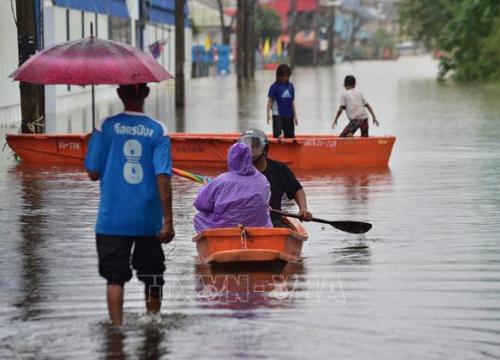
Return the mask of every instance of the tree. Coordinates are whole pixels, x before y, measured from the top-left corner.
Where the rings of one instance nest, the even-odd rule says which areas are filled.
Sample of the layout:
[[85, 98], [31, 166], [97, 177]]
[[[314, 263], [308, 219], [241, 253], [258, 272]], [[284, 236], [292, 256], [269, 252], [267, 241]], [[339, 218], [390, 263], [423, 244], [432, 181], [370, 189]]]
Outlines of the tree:
[[495, 38], [495, 25], [497, 25], [500, 19], [500, 3], [496, 0], [462, 0], [461, 4], [457, 8], [453, 18], [446, 26], [443, 30], [439, 43], [447, 55], [443, 59], [441, 66], [441, 72], [444, 77], [448, 71], [453, 71], [456, 79], [464, 81], [481, 80], [486, 80], [493, 76], [498, 70], [500, 66], [500, 59], [488, 59], [484, 53], [500, 47], [500, 43], [491, 44], [491, 40]]
[[403, 0], [400, 5], [400, 17], [405, 30], [417, 40], [421, 41], [428, 47], [443, 50], [445, 55], [441, 59], [439, 77], [444, 78], [448, 73], [452, 73], [455, 78], [461, 81], [486, 80], [500, 77], [500, 59], [498, 55], [500, 51], [500, 2], [496, 0]]
[[488, 79], [493, 80], [500, 81], [500, 19], [497, 19], [493, 28], [494, 29], [488, 36], [481, 40], [482, 51], [477, 61], [480, 66], [479, 70], [483, 73], [486, 74]]
[[[36, 52], [40, 40], [37, 36], [37, 26], [39, 26], [35, 8], [35, 2], [26, 0], [16, 0], [16, 15], [17, 13], [16, 23], [18, 39], [19, 67], [32, 55]], [[21, 118], [22, 118], [21, 133], [40, 133], [44, 132], [45, 119], [44, 102], [44, 86], [24, 82], [20, 82]]]
[[262, 6], [258, 6], [257, 9], [255, 29], [256, 31], [256, 39], [261, 39], [261, 40], [269, 38], [270, 40], [274, 40], [278, 38], [281, 34], [282, 27], [281, 23], [281, 19], [278, 13], [273, 9], [266, 7]]
[[435, 48], [442, 34], [443, 26], [453, 20], [456, 5], [451, 3], [457, 3], [463, 0], [445, 0], [441, 1], [431, 0], [403, 0], [399, 5], [399, 12], [401, 24], [404, 32], [411, 34], [413, 38], [424, 43], [424, 45], [430, 48]]

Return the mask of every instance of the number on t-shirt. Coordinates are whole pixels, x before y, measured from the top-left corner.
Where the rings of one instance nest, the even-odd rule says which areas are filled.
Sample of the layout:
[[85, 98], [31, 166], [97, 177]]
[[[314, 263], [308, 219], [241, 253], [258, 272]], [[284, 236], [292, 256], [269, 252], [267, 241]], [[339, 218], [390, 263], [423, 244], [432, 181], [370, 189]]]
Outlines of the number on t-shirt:
[[140, 142], [134, 139], [129, 139], [124, 144], [123, 151], [127, 161], [124, 166], [123, 171], [124, 180], [133, 185], [138, 184], [142, 182], [144, 173], [142, 167], [140, 163], [140, 159], [142, 155], [142, 146]]

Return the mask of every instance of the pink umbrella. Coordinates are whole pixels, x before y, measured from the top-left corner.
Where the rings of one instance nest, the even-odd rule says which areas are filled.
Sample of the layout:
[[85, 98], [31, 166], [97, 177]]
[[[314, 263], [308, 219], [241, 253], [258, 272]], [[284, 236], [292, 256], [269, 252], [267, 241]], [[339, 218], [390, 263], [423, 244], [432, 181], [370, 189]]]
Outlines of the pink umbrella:
[[10, 76], [15, 80], [38, 84], [61, 84], [92, 85], [92, 123], [95, 128], [95, 100], [94, 85], [103, 84], [127, 84], [157, 82], [168, 79], [173, 79], [173, 76], [149, 55], [134, 47], [122, 42], [101, 39], [91, 36], [87, 38], [54, 45], [32, 56], [14, 72]]
[[40, 84], [64, 84], [87, 85], [110, 84], [126, 84], [156, 82], [174, 78], [160, 64], [149, 55], [134, 47], [122, 42], [100, 39], [91, 36], [87, 38], [54, 45], [34, 55], [9, 76], [14, 79], [25, 82]]

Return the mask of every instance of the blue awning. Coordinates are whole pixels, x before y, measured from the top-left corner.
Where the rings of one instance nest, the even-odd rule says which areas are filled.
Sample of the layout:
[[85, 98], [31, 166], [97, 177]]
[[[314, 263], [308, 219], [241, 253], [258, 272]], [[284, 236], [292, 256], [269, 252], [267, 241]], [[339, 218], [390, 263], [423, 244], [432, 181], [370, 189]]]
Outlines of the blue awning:
[[[146, 17], [149, 21], [153, 22], [166, 24], [173, 25], [175, 24], [175, 0], [150, 0], [150, 6], [146, 9], [147, 13]], [[186, 0], [184, 10], [185, 22], [185, 26], [189, 26], [189, 10], [188, 5]]]
[[54, 0], [56, 6], [64, 7], [74, 9], [80, 10], [88, 12], [95, 12], [116, 17], [129, 17], [129, 14], [126, 2], [126, 0]]

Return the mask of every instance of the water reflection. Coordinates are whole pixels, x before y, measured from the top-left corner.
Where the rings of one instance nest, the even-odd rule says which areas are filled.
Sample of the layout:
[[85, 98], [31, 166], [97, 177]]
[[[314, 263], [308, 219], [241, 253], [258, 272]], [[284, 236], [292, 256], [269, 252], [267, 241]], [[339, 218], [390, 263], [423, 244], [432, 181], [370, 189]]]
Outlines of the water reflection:
[[[71, 239], [82, 238], [80, 227], [85, 228], [84, 214], [79, 210], [78, 214], [79, 218], [75, 223], [75, 214], [68, 210], [73, 204], [82, 210], [78, 199], [80, 190], [74, 186], [76, 182], [82, 182], [86, 177], [82, 169], [77, 166], [51, 166], [22, 163], [12, 167], [8, 170], [9, 180], [19, 184], [16, 201], [21, 202], [18, 206], [20, 210], [17, 222], [19, 226], [19, 248], [20, 268], [15, 271], [21, 277], [18, 286], [20, 295], [16, 299], [14, 305], [20, 309], [21, 313], [15, 317], [25, 320], [37, 319], [51, 311], [42, 305], [53, 299], [53, 294], [50, 290], [50, 282], [55, 289], [67, 285], [64, 278], [74, 279], [74, 272], [68, 272], [66, 259], [79, 252], [82, 260], [79, 244], [72, 243]], [[66, 295], [70, 295], [77, 287], [73, 281], [73, 286], [65, 289]], [[57, 226], [53, 229], [54, 219], [60, 220], [64, 226]], [[49, 280], [49, 274], [56, 274], [57, 281], [53, 284], [53, 279]]]
[[256, 108], [255, 104], [258, 103], [257, 96], [262, 96], [262, 94], [258, 94], [255, 80], [249, 80], [242, 83], [238, 87], [236, 102], [237, 114], [236, 115], [237, 123], [237, 131], [242, 132], [252, 127], [256, 127], [258, 116], [257, 114], [261, 113], [263, 118], [264, 114], [264, 109]]
[[[0, 358], [105, 358], [169, 357], [178, 358], [246, 358], [331, 358], [332, 353], [351, 359], [427, 357], [432, 358], [498, 358], [500, 273], [498, 264], [500, 127], [491, 125], [500, 117], [499, 87], [466, 85], [436, 84], [431, 60], [401, 59], [397, 62], [363, 62], [336, 65], [334, 69], [297, 69], [294, 74], [301, 133], [331, 133], [331, 120], [345, 74], [354, 73], [382, 123], [372, 134], [393, 134], [399, 136], [389, 169], [375, 170], [367, 169], [296, 172], [307, 192], [309, 208], [318, 217], [334, 220], [350, 219], [370, 221], [374, 226], [364, 240], [318, 224], [306, 224], [310, 238], [303, 247], [307, 270], [298, 271], [290, 281], [279, 281], [288, 291], [277, 291], [272, 275], [284, 274], [278, 270], [250, 274], [248, 282], [263, 289], [251, 293], [243, 282], [229, 288], [233, 294], [250, 299], [245, 304], [224, 304], [198, 296], [206, 285], [214, 285], [216, 292], [223, 288], [223, 282], [192, 282], [193, 275], [205, 273], [192, 267], [196, 250], [191, 241], [193, 209], [191, 204], [199, 187], [185, 179], [174, 178], [174, 210], [178, 239], [164, 250], [176, 249], [167, 259], [167, 280], [183, 279], [180, 296], [166, 300], [161, 321], [143, 320], [142, 288], [126, 294], [126, 326], [121, 336], [96, 329], [95, 323], [107, 318], [102, 279], [97, 274], [93, 231], [99, 194], [98, 184], [87, 181], [83, 169], [67, 170], [54, 168], [30, 169], [14, 166], [10, 154], [4, 153], [0, 173], [1, 292], [0, 311]], [[236, 132], [240, 126], [266, 128], [264, 112], [267, 90], [275, 74], [259, 72], [254, 88], [242, 89], [238, 101], [234, 78], [192, 80], [188, 85], [186, 114], [177, 118], [169, 105], [174, 93], [167, 87], [158, 92], [159, 102], [149, 101], [147, 113], [167, 121], [167, 128], [198, 132]], [[121, 110], [121, 104], [98, 104], [98, 119]], [[78, 131], [84, 115], [90, 127], [90, 108], [85, 106], [86, 115], [72, 112], [72, 130]], [[197, 173], [215, 175], [222, 170], [187, 168]], [[65, 117], [58, 128], [62, 133], [68, 125]], [[294, 288], [292, 300], [280, 300]], [[180, 313], [191, 321], [174, 319]], [[242, 272], [225, 271], [235, 277]], [[247, 120], [238, 122], [238, 113]], [[322, 293], [325, 287], [334, 293]]]
[[392, 175], [389, 167], [377, 167], [375, 168], [350, 168], [328, 169], [315, 169], [314, 171], [298, 169], [294, 170], [295, 175], [301, 180], [330, 181], [336, 181], [348, 185], [351, 183], [362, 183], [366, 188], [371, 182], [387, 184], [390, 185], [392, 181]]
[[342, 247], [336, 248], [330, 252], [333, 258], [334, 264], [345, 265], [367, 265], [371, 263], [371, 250], [365, 239], [361, 240], [350, 241]]
[[[133, 324], [128, 324], [123, 328], [119, 328], [107, 323], [103, 325], [100, 332], [102, 341], [100, 353], [102, 353], [107, 360], [119, 360], [129, 358], [133, 352], [135, 359], [158, 359], [169, 352], [165, 344], [165, 333], [166, 329], [163, 328], [161, 322], [157, 322], [151, 318], [147, 318], [147, 323], [140, 325], [141, 319], [136, 319]], [[130, 351], [130, 339], [135, 339], [137, 343], [136, 351]]]
[[168, 353], [165, 343], [165, 331], [158, 326], [153, 324], [149, 324], [142, 329], [142, 342], [139, 347], [137, 351], [137, 359], [158, 359], [162, 356]]
[[[313, 173], [304, 171], [295, 171], [296, 176], [302, 183], [308, 198], [309, 209], [315, 217], [340, 220], [355, 220], [372, 222], [374, 218], [370, 219], [371, 207], [377, 204], [382, 197], [386, 197], [388, 189], [392, 188], [393, 178], [390, 168], [377, 168], [375, 169], [350, 169], [318, 170]], [[289, 201], [287, 205], [292, 205]]]
[[105, 325], [103, 333], [103, 347], [101, 353], [105, 354], [104, 358], [108, 360], [120, 360], [125, 359], [124, 348], [124, 341], [126, 337], [123, 331], [111, 325]]
[[114, 360], [131, 358], [138, 359], [159, 359], [170, 353], [170, 343], [169, 334], [174, 331], [184, 328], [188, 318], [184, 315], [178, 313], [160, 314], [151, 315], [145, 314], [140, 315], [132, 313], [127, 313], [125, 322], [123, 327], [119, 328], [108, 322], [98, 324], [96, 330], [99, 347], [98, 351], [105, 359]]
[[200, 307], [214, 309], [228, 309], [237, 311], [233, 316], [242, 317], [252, 317], [253, 313], [245, 311], [260, 308], [272, 308], [289, 307], [293, 305], [297, 297], [297, 292], [304, 291], [303, 285], [306, 272], [304, 264], [300, 262], [292, 264], [273, 263], [269, 264], [246, 264], [200, 265], [195, 267], [197, 299]]
[[[376, 217], [383, 217], [389, 210], [385, 208], [379, 209], [380, 215], [374, 216], [374, 207], [381, 203], [390, 204], [387, 197], [388, 191], [393, 185], [393, 177], [390, 168], [363, 168], [361, 169], [341, 169], [316, 171], [312, 174], [304, 171], [295, 171], [296, 175], [302, 182], [308, 197], [309, 208], [316, 217], [332, 220], [344, 220], [367, 221], [373, 224], [374, 228], [365, 235], [357, 235], [339, 232], [329, 225], [321, 225], [326, 241], [334, 247], [329, 253], [332, 264], [366, 265], [371, 264], [372, 252], [369, 245], [376, 240], [373, 234], [379, 230], [380, 222]], [[295, 211], [295, 205], [289, 201], [287, 205], [291, 211]]]
[[44, 196], [44, 191], [43, 176], [35, 172], [23, 171], [23, 166], [17, 166], [11, 173], [20, 184], [21, 194], [21, 207], [22, 211], [19, 217], [20, 231], [21, 238], [19, 242], [19, 253], [21, 257], [21, 267], [19, 273], [21, 277], [20, 288], [20, 294], [14, 304], [21, 312], [18, 317], [23, 320], [27, 320], [32, 317], [36, 317], [39, 312], [37, 309], [37, 304], [42, 301], [45, 295], [41, 289], [46, 267], [44, 256], [40, 253], [46, 242], [46, 230], [47, 216], [44, 212], [46, 206]]

